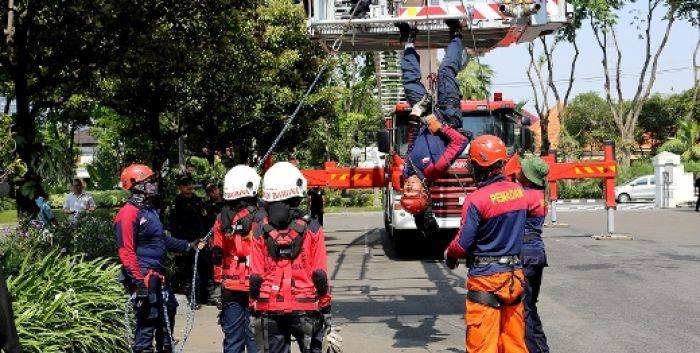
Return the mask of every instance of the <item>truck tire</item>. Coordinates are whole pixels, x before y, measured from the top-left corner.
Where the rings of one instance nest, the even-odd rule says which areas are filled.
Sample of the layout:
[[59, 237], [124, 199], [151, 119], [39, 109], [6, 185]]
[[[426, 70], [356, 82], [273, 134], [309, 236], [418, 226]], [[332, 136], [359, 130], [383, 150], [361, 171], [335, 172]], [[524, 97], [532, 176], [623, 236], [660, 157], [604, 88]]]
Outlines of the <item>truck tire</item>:
[[401, 230], [393, 229], [391, 233], [392, 234], [391, 238], [394, 251], [397, 258], [402, 259], [406, 259], [415, 257], [417, 250], [421, 248], [420, 244], [418, 244], [418, 231], [414, 230]]

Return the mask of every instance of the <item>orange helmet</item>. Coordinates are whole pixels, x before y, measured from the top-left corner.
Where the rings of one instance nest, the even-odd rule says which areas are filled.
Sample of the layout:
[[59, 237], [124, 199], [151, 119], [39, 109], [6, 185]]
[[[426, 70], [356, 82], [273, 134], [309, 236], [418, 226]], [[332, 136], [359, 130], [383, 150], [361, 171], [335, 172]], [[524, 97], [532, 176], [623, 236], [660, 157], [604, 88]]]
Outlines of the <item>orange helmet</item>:
[[497, 162], [501, 161], [504, 162], [507, 160], [507, 148], [501, 139], [496, 136], [490, 135], [483, 135], [475, 138], [470, 144], [469, 151], [469, 155], [471, 159], [471, 162], [483, 167], [491, 166]]
[[428, 208], [430, 200], [421, 181], [417, 176], [413, 175], [407, 179], [404, 185], [403, 195], [402, 196], [400, 202], [403, 208], [410, 214], [419, 214], [424, 212]]
[[141, 164], [132, 164], [124, 169], [121, 174], [120, 179], [121, 185], [124, 189], [129, 190], [133, 187], [134, 184], [151, 178], [154, 174], [151, 168], [145, 165]]

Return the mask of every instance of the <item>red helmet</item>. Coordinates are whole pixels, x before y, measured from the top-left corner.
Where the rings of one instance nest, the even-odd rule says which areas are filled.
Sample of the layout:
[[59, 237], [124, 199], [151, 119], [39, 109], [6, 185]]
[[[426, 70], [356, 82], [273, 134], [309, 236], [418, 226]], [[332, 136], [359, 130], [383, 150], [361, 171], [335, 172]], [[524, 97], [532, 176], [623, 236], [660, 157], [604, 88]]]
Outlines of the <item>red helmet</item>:
[[133, 187], [134, 184], [151, 178], [154, 174], [151, 168], [145, 165], [141, 164], [132, 164], [124, 169], [121, 174], [120, 179], [121, 185], [124, 189], [129, 190]]
[[413, 214], [420, 214], [424, 212], [428, 207], [429, 199], [425, 192], [417, 192], [419, 193], [403, 194], [400, 201], [402, 206], [408, 213]]
[[417, 176], [413, 175], [406, 180], [404, 184], [403, 194], [400, 201], [403, 208], [408, 212], [412, 214], [419, 214], [424, 212], [428, 208], [430, 200], [423, 184]]
[[501, 139], [496, 136], [490, 135], [483, 135], [478, 137], [477, 137], [470, 143], [469, 154], [472, 163], [474, 163], [482, 167], [488, 167], [500, 161], [505, 162], [507, 159], [507, 148]]

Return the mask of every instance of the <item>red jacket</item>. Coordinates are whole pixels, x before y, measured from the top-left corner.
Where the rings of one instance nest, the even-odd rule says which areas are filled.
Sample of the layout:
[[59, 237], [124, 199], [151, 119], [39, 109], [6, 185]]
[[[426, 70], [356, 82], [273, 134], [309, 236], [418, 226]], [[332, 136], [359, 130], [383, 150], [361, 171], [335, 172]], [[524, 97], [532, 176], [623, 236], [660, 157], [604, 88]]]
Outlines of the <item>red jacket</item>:
[[[257, 225], [264, 217], [263, 212], [258, 212], [253, 208], [245, 208], [234, 214], [227, 215], [230, 220], [227, 219], [226, 210], [222, 211], [217, 217], [214, 227], [213, 242], [214, 276], [215, 282], [220, 283], [224, 289], [235, 291], [249, 291], [250, 261], [250, 257], [253, 240], [253, 232]], [[247, 234], [238, 234], [233, 231], [246, 217], [250, 228]], [[228, 225], [223, 226], [224, 223]]]
[[[253, 300], [253, 309], [257, 311], [272, 312], [315, 311], [329, 306], [331, 302], [330, 284], [327, 277], [326, 252], [323, 229], [319, 223], [315, 220], [308, 221], [300, 219], [296, 221], [286, 230], [274, 230], [265, 220], [257, 227], [254, 237], [251, 262], [251, 296]], [[275, 257], [270, 251], [273, 238], [285, 238], [292, 239], [303, 238], [297, 240], [299, 244], [298, 255], [285, 257]], [[278, 253], [285, 252], [288, 248], [284, 250], [278, 250]]]

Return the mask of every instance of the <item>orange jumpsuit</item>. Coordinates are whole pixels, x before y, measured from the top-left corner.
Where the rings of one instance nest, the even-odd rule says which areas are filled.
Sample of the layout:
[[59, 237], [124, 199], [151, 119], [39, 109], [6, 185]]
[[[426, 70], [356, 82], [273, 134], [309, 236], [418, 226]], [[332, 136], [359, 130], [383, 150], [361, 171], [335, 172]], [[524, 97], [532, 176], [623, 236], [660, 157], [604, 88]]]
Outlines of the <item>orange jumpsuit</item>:
[[466, 303], [466, 348], [468, 353], [528, 353], [524, 340], [525, 332], [522, 297], [524, 290], [524, 277], [519, 257], [523, 241], [523, 235], [527, 209], [527, 203], [524, 191], [520, 185], [506, 180], [500, 174], [486, 181], [465, 200], [462, 216], [462, 223], [459, 232], [446, 251], [446, 259], [449, 266], [456, 263], [456, 259], [468, 257], [469, 275], [467, 282], [468, 293]]

